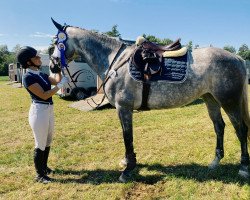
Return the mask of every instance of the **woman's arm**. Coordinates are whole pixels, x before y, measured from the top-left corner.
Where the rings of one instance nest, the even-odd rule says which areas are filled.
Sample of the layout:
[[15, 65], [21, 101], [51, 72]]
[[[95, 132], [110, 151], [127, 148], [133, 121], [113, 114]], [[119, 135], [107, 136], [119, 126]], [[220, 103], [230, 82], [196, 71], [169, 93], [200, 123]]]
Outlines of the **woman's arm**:
[[53, 89], [46, 91], [44, 91], [42, 87], [37, 83], [35, 83], [31, 85], [28, 88], [31, 92], [40, 98], [44, 100], [46, 100], [54, 95], [59, 89], [58, 85], [57, 87], [56, 85]]
[[53, 77], [52, 75], [48, 77], [49, 81], [50, 81], [51, 85], [55, 85], [61, 81], [62, 77], [61, 73], [56, 73], [58, 74], [53, 74]]

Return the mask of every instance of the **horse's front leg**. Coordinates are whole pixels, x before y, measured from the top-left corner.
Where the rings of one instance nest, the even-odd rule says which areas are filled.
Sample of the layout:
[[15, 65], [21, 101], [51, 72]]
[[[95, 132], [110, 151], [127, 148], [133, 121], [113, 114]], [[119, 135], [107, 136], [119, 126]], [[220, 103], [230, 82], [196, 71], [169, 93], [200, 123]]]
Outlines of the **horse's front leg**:
[[118, 115], [120, 120], [123, 132], [123, 135], [125, 147], [125, 156], [124, 163], [123, 163], [126, 167], [119, 179], [120, 181], [125, 182], [131, 177], [131, 172], [136, 166], [136, 156], [134, 152], [133, 141], [133, 132], [132, 121], [133, 109], [128, 109], [127, 107], [117, 106]]

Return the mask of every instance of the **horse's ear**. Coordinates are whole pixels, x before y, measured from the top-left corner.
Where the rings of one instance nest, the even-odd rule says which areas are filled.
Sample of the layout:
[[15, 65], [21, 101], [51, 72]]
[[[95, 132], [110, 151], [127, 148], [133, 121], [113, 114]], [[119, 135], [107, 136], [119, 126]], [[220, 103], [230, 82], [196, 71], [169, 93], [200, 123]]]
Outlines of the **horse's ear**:
[[53, 23], [59, 31], [63, 31], [63, 26], [55, 21], [54, 21], [52, 17], [51, 18], [51, 19]]

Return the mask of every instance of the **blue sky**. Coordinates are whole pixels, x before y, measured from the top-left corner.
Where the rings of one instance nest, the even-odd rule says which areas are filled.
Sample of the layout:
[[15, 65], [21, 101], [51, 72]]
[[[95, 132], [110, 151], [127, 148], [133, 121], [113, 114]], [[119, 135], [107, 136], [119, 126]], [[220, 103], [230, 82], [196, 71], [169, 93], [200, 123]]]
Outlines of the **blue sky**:
[[67, 1], [59, 0], [0, 0], [0, 45], [7, 45], [10, 51], [16, 44], [33, 46], [39, 49], [47, 47], [51, 43], [51, 38], [57, 31], [49, 18], [52, 17], [61, 24], [66, 23], [70, 25], [103, 32], [110, 31], [113, 25], [117, 24], [122, 38], [126, 39], [135, 40], [137, 36], [144, 34], [149, 34], [161, 38], [168, 38], [174, 40], [181, 36], [182, 44], [186, 44], [190, 41], [203, 47], [211, 44], [214, 46], [223, 48], [226, 45], [234, 46], [237, 50], [243, 44], [247, 44], [250, 48], [250, 0], [71, 0]]

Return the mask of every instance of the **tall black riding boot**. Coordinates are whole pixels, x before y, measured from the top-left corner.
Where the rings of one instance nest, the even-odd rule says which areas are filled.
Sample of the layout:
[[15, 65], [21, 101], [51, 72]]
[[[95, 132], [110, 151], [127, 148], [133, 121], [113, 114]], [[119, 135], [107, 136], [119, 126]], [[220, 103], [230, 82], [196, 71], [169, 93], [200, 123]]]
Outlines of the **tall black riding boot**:
[[47, 183], [51, 182], [49, 177], [47, 176], [46, 175], [44, 169], [44, 151], [40, 150], [39, 148], [35, 148], [34, 153], [34, 162], [37, 175], [36, 177], [36, 181], [39, 182], [43, 183]]
[[50, 149], [50, 147], [46, 147], [44, 153], [44, 165], [45, 175], [47, 175], [51, 173], [52, 171], [52, 169], [51, 169], [47, 166], [48, 160]]

